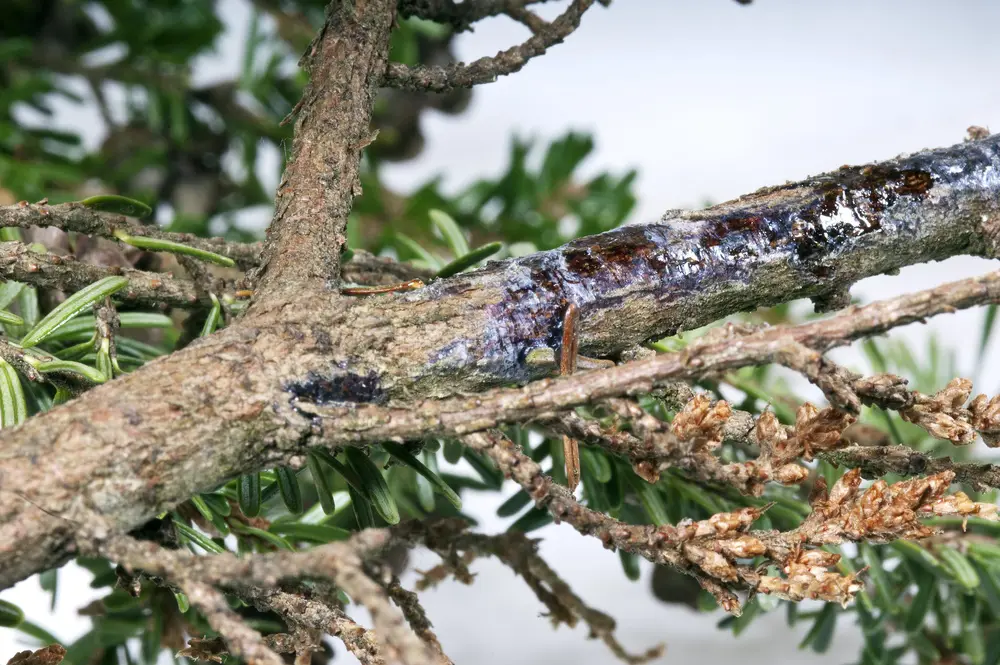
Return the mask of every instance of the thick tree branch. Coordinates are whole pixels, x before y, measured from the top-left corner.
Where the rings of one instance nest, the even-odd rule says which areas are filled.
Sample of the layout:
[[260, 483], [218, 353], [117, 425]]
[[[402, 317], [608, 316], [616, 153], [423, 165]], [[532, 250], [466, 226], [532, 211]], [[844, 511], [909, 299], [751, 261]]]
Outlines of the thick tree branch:
[[[282, 296], [258, 305], [234, 325], [4, 433], [0, 461], [0, 588], [66, 559], [75, 548], [77, 527], [96, 516], [121, 529], [133, 529], [151, 516], [240, 473], [278, 462], [300, 464], [304, 445], [340, 445], [451, 432], [469, 432], [525, 418], [550, 416], [587, 401], [641, 392], [661, 382], [779, 358], [791, 340], [817, 352], [932, 315], [999, 300], [1000, 278], [991, 275], [904, 297], [789, 330], [764, 331], [730, 342], [701, 345], [690, 351], [467, 399], [428, 400], [501, 384], [524, 383], [552, 371], [532, 361], [534, 351], [553, 352], [568, 302], [581, 310], [580, 350], [587, 356], [614, 356], [644, 340], [706, 323], [741, 310], [842, 289], [861, 278], [912, 263], [964, 253], [992, 255], [1000, 216], [1000, 136], [877, 165], [851, 169], [760, 192], [704, 211], [671, 214], [659, 223], [626, 227], [530, 257], [501, 262], [409, 292], [369, 298], [345, 298], [315, 292], [289, 272]], [[385, 406], [364, 405], [364, 401], [388, 401]], [[327, 407], [309, 401], [333, 400]]]
[[366, 2], [331, 2], [325, 25], [300, 62], [311, 78], [299, 106], [292, 153], [278, 188], [274, 216], [269, 227], [258, 275], [260, 295], [279, 300], [306, 289], [317, 291], [340, 275], [340, 253], [346, 242], [344, 233], [354, 197], [360, 194], [359, 163], [362, 150], [375, 139], [370, 126], [373, 103], [387, 62], [390, 31], [395, 17], [395, 3], [391, 0], [370, 0]]
[[397, 409], [372, 406], [301, 406], [303, 410], [319, 418], [320, 431], [314, 440], [327, 442], [356, 443], [389, 439], [406, 439], [428, 434], [460, 435], [531, 418], [550, 418], [569, 408], [613, 397], [649, 392], [657, 386], [676, 379], [694, 379], [720, 371], [771, 363], [783, 358], [790, 343], [802, 344], [818, 353], [916, 321], [970, 307], [1000, 302], [1000, 272], [947, 284], [943, 286], [862, 307], [853, 307], [829, 318], [793, 326], [778, 326], [740, 337], [736, 345], [730, 340], [697, 342], [682, 351], [609, 368], [530, 383], [523, 388], [498, 390], [468, 398], [422, 401]]

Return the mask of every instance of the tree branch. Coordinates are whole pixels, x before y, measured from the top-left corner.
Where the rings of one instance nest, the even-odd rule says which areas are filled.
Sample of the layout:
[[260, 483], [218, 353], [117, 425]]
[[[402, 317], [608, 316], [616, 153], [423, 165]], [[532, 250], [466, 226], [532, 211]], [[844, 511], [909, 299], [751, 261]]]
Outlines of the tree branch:
[[458, 32], [470, 29], [473, 24], [485, 18], [515, 12], [533, 4], [543, 3], [548, 0], [466, 0], [458, 4], [452, 0], [398, 0], [398, 12], [404, 18], [412, 16], [450, 25]]
[[862, 307], [853, 307], [827, 319], [793, 326], [778, 326], [740, 337], [737, 345], [728, 340], [696, 342], [679, 353], [663, 354], [647, 360], [531, 383], [520, 389], [501, 389], [467, 398], [420, 401], [401, 409], [373, 406], [342, 407], [299, 403], [301, 409], [319, 419], [320, 429], [314, 440], [329, 444], [360, 443], [387, 439], [402, 440], [428, 435], [461, 435], [531, 418], [550, 418], [567, 409], [603, 399], [649, 392], [659, 385], [677, 379], [696, 379], [715, 372], [771, 363], [783, 358], [790, 343], [800, 344], [820, 353], [864, 337], [881, 334], [895, 327], [964, 308], [1000, 302], [1000, 271]]
[[105, 267], [79, 261], [72, 257], [37, 252], [20, 242], [0, 242], [0, 278], [26, 283], [40, 288], [76, 291], [107, 276], [125, 276], [128, 280], [128, 286], [116, 293], [115, 297], [140, 306], [159, 308], [165, 305], [186, 308], [212, 306], [207, 294], [200, 298], [192, 282], [164, 273], [157, 273], [118, 267]]
[[326, 24], [302, 58], [301, 65], [311, 76], [299, 106], [292, 153], [279, 185], [274, 212], [257, 277], [260, 296], [280, 300], [304, 289], [316, 291], [340, 275], [340, 253], [346, 242], [344, 233], [354, 197], [360, 194], [359, 165], [362, 150], [375, 139], [370, 126], [373, 103], [387, 62], [390, 31], [395, 18], [395, 3], [391, 0], [371, 0], [363, 3], [333, 2], [328, 7]]
[[[777, 359], [793, 340], [815, 352], [954, 309], [999, 301], [1000, 278], [993, 274], [863, 308], [792, 329], [764, 330], [731, 342], [700, 345], [686, 352], [469, 398], [437, 399], [501, 384], [524, 383], [553, 371], [532, 361], [534, 351], [552, 352], [566, 305], [572, 301], [581, 310], [580, 351], [590, 357], [616, 355], [642, 341], [707, 323], [740, 310], [841, 289], [861, 278], [915, 262], [964, 253], [992, 255], [1000, 215], [1000, 135], [875, 166], [845, 169], [800, 183], [769, 189], [704, 211], [670, 214], [658, 223], [626, 227], [532, 256], [498, 263], [408, 292], [368, 298], [345, 298], [319, 293], [292, 274], [306, 265], [292, 266], [268, 305], [261, 301], [236, 324], [4, 433], [0, 465], [0, 588], [67, 559], [77, 545], [77, 528], [95, 517], [127, 530], [196, 493], [239, 474], [277, 463], [300, 464], [303, 446], [356, 444], [440, 433], [466, 433], [527, 418], [552, 416], [581, 403], [645, 391], [662, 382]], [[169, 470], [156, 460], [174, 460]]]
[[187, 233], [172, 233], [139, 223], [125, 216], [101, 212], [77, 202], [52, 205], [22, 203], [0, 207], [0, 227], [54, 227], [64, 231], [111, 239], [115, 239], [115, 233], [123, 231], [132, 236], [170, 241], [222, 255], [234, 260], [241, 269], [248, 269], [256, 264], [262, 245], [258, 243], [241, 243], [227, 241], [221, 238], [204, 238]]
[[[399, 63], [390, 63], [383, 83], [387, 86], [412, 90], [424, 90], [434, 92], [446, 92], [456, 88], [465, 88], [494, 81], [499, 77], [520, 71], [530, 59], [542, 55], [551, 47], [561, 42], [579, 26], [583, 13], [593, 5], [594, 0], [573, 0], [568, 9], [550, 24], [536, 25], [538, 29], [533, 36], [520, 45], [505, 50], [492, 57], [483, 57], [468, 65], [456, 64], [448, 67], [410, 66]], [[514, 13], [528, 3], [524, 2], [509, 2], [503, 4], [503, 9], [499, 9], [499, 2], [486, 11], [510, 12]], [[470, 8], [470, 16], [475, 11]]]

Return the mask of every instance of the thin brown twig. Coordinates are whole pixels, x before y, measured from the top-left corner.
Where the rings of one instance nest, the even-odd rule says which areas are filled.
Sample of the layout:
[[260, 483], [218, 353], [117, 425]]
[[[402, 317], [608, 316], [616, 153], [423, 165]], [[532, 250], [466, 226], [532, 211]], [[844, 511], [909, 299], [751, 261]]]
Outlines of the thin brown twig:
[[225, 256], [234, 260], [241, 269], [248, 269], [257, 263], [261, 247], [261, 243], [241, 243], [227, 241], [221, 238], [203, 238], [187, 233], [172, 233], [138, 223], [124, 215], [101, 212], [77, 202], [47, 205], [22, 203], [0, 207], [0, 227], [56, 227], [68, 232], [75, 232], [91, 236], [115, 239], [115, 233], [123, 231], [132, 236], [171, 241]]
[[105, 277], [122, 276], [128, 279], [128, 285], [115, 294], [115, 298], [139, 305], [151, 307], [173, 306], [185, 308], [210, 306], [210, 301], [200, 299], [192, 282], [174, 277], [170, 274], [150, 272], [126, 268], [98, 266], [76, 260], [72, 257], [38, 252], [19, 242], [1, 242], [0, 247], [0, 278], [24, 283], [44, 289], [78, 290]]
[[458, 64], [447, 67], [409, 66], [399, 63], [390, 63], [384, 81], [385, 86], [407, 89], [445, 92], [455, 88], [468, 87], [495, 81], [498, 77], [515, 73], [524, 67], [530, 59], [543, 54], [551, 47], [561, 42], [578, 27], [583, 14], [594, 4], [594, 0], [574, 0], [564, 13], [550, 23], [539, 25], [537, 32], [520, 45], [512, 47], [491, 57], [483, 57], [468, 65]]

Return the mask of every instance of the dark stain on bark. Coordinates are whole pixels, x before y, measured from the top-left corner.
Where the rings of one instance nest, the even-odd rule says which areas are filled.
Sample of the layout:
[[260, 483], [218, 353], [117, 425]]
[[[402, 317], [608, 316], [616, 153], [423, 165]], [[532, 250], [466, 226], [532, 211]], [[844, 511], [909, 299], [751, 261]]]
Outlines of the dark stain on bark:
[[335, 403], [366, 403], [383, 404], [387, 399], [379, 375], [372, 369], [365, 375], [344, 371], [334, 373], [329, 376], [323, 376], [315, 372], [310, 372], [304, 381], [287, 383], [284, 389], [296, 399], [321, 405]]

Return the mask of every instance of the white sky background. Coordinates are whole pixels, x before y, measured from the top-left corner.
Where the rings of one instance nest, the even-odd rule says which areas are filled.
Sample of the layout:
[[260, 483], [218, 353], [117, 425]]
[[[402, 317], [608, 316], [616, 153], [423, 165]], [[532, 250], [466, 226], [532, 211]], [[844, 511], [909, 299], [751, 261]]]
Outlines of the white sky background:
[[[458, 117], [431, 114], [423, 119], [428, 146], [418, 160], [388, 170], [389, 185], [406, 189], [440, 172], [456, 188], [480, 176], [497, 173], [505, 164], [512, 133], [548, 140], [570, 129], [593, 132], [598, 146], [585, 171], [639, 169], [637, 219], [652, 219], [670, 208], [698, 205], [707, 198], [718, 201], [841, 166], [959, 142], [970, 123], [1000, 129], [1000, 50], [996, 41], [1000, 2], [905, 0], [819, 2], [759, 0], [747, 8], [728, 0], [615, 0], [610, 8], [593, 7], [578, 32], [515, 75], [477, 89], [470, 110]], [[853, 663], [859, 640], [843, 621], [834, 643], [839, 652], [820, 657], [794, 649], [799, 638], [786, 636], [782, 614], [757, 621], [738, 640], [713, 628], [720, 615], [700, 616], [656, 602], [648, 592], [648, 568], [639, 584], [626, 582], [615, 556], [564, 526], [542, 529], [542, 553], [586, 601], [618, 619], [621, 642], [636, 651], [665, 640], [668, 663]], [[601, 643], [587, 640], [585, 628], [552, 630], [529, 590], [500, 565], [480, 562], [474, 587], [446, 584], [422, 597], [446, 651], [457, 663], [487, 665], [511, 662], [608, 664], [616, 662]], [[74, 612], [91, 597], [85, 576], [64, 573], [60, 606], [52, 617], [33, 580], [3, 593], [3, 598], [22, 604], [30, 617], [69, 639], [87, 629]], [[990, 261], [960, 258], [903, 270], [900, 276], [868, 279], [853, 290], [870, 301], [990, 270]], [[220, 0], [230, 31], [215, 58], [205, 60], [199, 78], [229, 77], [237, 70], [249, 11], [242, 0]], [[971, 311], [937, 319], [929, 326], [911, 326], [901, 333], [922, 341], [930, 328], [958, 350], [964, 372], [969, 372], [982, 312]], [[494, 18], [458, 40], [458, 56], [469, 62], [526, 38], [526, 29], [508, 20]], [[506, 527], [493, 513], [503, 498], [469, 497], [466, 504], [488, 532]], [[1000, 385], [995, 344], [976, 390], [995, 393]], [[0, 656], [15, 650], [11, 632], [0, 630]], [[542, 14], [550, 18], [567, 4], [561, 1]]]

